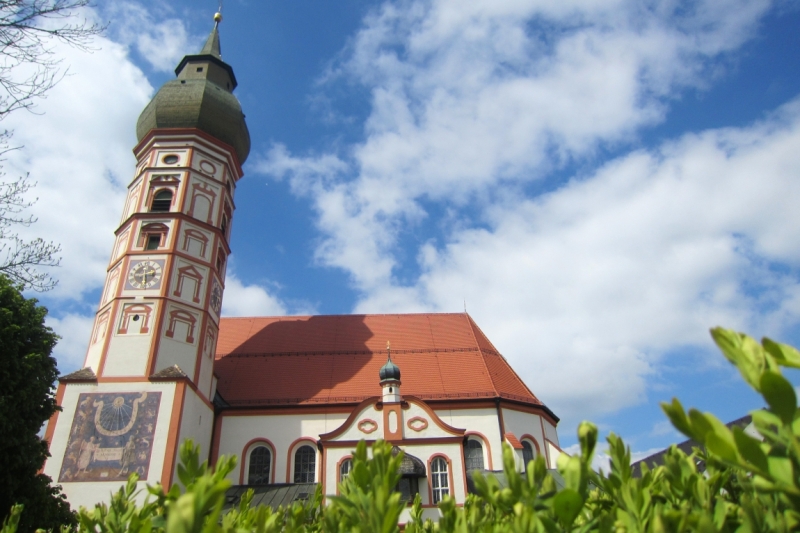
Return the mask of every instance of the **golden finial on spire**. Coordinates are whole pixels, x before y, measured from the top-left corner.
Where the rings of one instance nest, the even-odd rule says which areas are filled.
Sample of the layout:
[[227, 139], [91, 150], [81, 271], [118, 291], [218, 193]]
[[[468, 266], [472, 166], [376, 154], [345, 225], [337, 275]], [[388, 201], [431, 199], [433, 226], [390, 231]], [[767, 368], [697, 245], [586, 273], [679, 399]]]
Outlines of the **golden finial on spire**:
[[214, 16], [215, 25], [217, 25], [221, 22], [223, 18], [222, 13], [222, 0], [219, 0], [218, 10], [214, 15]]
[[391, 358], [391, 354], [390, 341], [387, 341], [386, 348], [387, 350], [387, 354], [389, 359]]

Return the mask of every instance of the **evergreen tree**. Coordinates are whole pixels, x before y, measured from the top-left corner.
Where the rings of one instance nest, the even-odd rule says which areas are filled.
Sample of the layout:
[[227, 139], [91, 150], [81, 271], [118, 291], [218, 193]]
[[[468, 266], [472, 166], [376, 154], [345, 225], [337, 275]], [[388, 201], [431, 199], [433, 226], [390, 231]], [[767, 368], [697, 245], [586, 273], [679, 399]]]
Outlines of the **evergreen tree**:
[[13, 504], [19, 503], [25, 506], [20, 523], [20, 531], [32, 531], [38, 528], [58, 530], [60, 525], [75, 522], [67, 502], [58, 487], [51, 487], [51, 478], [39, 472], [49, 454], [46, 443], [37, 434], [44, 423], [59, 409], [54, 398], [54, 385], [58, 375], [56, 362], [51, 353], [58, 339], [57, 335], [43, 323], [48, 309], [39, 305], [36, 299], [26, 299], [6, 277], [0, 275], [0, 518], [6, 516]]

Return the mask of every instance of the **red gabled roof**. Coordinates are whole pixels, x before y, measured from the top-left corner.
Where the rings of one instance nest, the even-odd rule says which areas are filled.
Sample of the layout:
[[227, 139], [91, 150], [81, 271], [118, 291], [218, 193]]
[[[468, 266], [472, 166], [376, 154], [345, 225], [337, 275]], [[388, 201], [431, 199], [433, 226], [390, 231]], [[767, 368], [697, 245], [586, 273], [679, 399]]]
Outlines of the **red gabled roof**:
[[338, 315], [322, 316], [222, 318], [215, 365], [219, 395], [232, 406], [328, 403], [354, 403], [381, 394], [378, 376], [379, 369], [386, 361], [386, 342], [391, 341], [392, 358], [401, 371], [402, 392], [426, 400], [504, 398], [531, 404], [542, 405], [466, 313], [453, 314]]

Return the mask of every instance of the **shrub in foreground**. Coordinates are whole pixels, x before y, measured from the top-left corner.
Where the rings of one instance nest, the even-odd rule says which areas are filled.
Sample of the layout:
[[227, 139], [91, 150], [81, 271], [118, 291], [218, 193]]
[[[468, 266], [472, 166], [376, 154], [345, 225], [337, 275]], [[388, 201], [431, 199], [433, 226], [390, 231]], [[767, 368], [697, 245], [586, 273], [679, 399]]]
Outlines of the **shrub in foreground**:
[[[800, 530], [800, 426], [795, 389], [782, 374], [781, 367], [800, 368], [800, 352], [791, 347], [765, 339], [760, 343], [745, 335], [717, 328], [711, 334], [727, 359], [737, 367], [748, 384], [762, 395], [768, 408], [751, 413], [760, 439], [749, 436], [740, 428], [729, 429], [713, 415], [692, 409], [687, 412], [677, 400], [661, 405], [676, 429], [703, 445], [688, 456], [674, 446], [667, 452], [664, 465], [649, 469], [643, 466], [641, 478], [632, 477], [629, 449], [617, 435], [609, 435], [610, 473], [595, 473], [590, 467], [598, 436], [597, 427], [585, 421], [577, 428], [581, 454], [560, 457], [557, 466], [566, 486], [559, 490], [540, 456], [530, 464], [525, 474], [516, 472], [513, 451], [507, 447], [503, 450], [506, 487], [492, 476], [475, 475], [476, 492], [461, 507], [447, 497], [439, 505], [441, 517], [437, 524], [425, 519], [418, 495], [410, 510], [411, 518], [405, 529], [409, 532], [672, 532], [784, 532]], [[370, 459], [364, 441], [357, 446], [351, 474], [340, 486], [340, 495], [324, 500], [319, 489], [312, 500], [277, 509], [251, 505], [253, 492], [246, 493], [237, 508], [224, 512], [225, 494], [231, 483], [225, 479], [237, 463], [234, 457], [221, 457], [215, 469], [199, 461], [199, 449], [188, 442], [182, 446], [178, 476], [185, 489], [150, 486], [145, 504], [135, 504], [136, 474], [105, 504], [78, 511], [80, 533], [141, 533], [153, 531], [172, 533], [249, 533], [343, 531], [388, 533], [398, 531], [398, 520], [405, 506], [394, 488], [399, 480], [398, 468], [402, 456], [392, 457], [390, 444], [379, 441], [373, 445]], [[21, 508], [15, 507], [0, 533], [15, 533]], [[697, 472], [698, 460], [706, 461], [706, 473]]]

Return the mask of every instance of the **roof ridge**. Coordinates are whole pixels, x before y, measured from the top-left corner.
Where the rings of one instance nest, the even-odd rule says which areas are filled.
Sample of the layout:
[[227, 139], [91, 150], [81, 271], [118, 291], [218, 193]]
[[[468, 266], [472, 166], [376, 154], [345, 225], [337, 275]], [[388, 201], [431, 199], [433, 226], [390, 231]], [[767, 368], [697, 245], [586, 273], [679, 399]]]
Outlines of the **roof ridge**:
[[474, 330], [472, 327], [473, 322], [471, 318], [468, 313], [464, 311], [463, 315], [467, 321], [468, 328], [475, 342], [476, 347], [481, 355], [481, 360], [483, 364], [492, 387], [497, 397], [501, 396], [500, 395], [495, 384], [495, 382], [489, 369]]
[[[502, 359], [515, 378], [532, 397], [541, 403], [537, 396], [533, 393], [526, 383], [522, 380], [509, 362], [487, 337], [476, 323], [472, 319], [469, 314], [465, 312], [471, 327], [471, 331], [475, 334], [475, 328], [477, 330], [490, 346], [494, 349], [494, 353]], [[489, 374], [493, 387], [495, 387], [494, 378]], [[483, 353], [484, 350], [479, 350]], [[485, 359], [484, 360], [484, 364], [486, 364]]]

